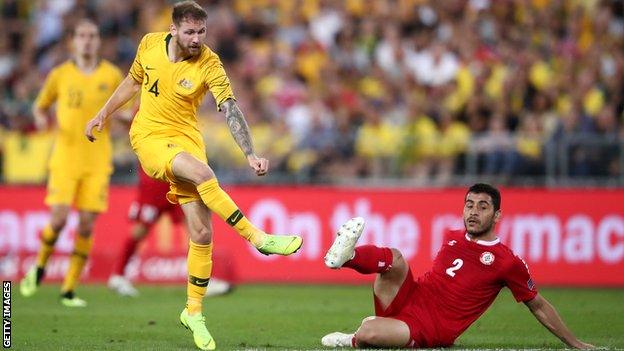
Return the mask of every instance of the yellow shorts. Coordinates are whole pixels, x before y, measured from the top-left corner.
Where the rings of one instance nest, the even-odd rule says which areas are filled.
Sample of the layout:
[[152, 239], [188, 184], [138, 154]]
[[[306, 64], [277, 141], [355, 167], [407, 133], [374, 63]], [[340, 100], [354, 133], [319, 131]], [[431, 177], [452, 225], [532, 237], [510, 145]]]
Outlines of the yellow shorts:
[[194, 201], [202, 201], [194, 184], [176, 179], [172, 171], [172, 162], [175, 156], [182, 152], [186, 152], [193, 156], [202, 162], [207, 164], [207, 158], [204, 144], [200, 134], [193, 138], [182, 134], [168, 136], [155, 134], [142, 135], [138, 133], [131, 135], [131, 143], [142, 167], [146, 174], [153, 178], [166, 181], [170, 184], [170, 190], [167, 195], [167, 199], [172, 203], [184, 204]]
[[51, 169], [49, 175], [47, 189], [47, 195], [45, 199], [45, 203], [50, 206], [57, 205], [73, 205], [79, 210], [89, 211], [98, 213], [106, 211], [108, 206], [109, 181], [110, 177], [108, 174], [88, 174], [76, 176], [75, 174], [69, 174], [60, 169]]

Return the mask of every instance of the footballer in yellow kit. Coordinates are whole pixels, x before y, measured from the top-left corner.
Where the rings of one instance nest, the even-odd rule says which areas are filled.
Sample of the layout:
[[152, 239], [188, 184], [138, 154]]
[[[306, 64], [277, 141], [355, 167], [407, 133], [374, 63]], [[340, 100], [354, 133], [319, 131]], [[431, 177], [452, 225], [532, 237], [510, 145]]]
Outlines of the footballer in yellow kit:
[[57, 130], [54, 146], [49, 163], [48, 193], [45, 201], [47, 205], [75, 205], [76, 209], [98, 212], [106, 211], [109, 179], [112, 170], [112, 150], [108, 129], [102, 133], [102, 143], [89, 143], [83, 136], [83, 126], [89, 119], [106, 101], [123, 78], [120, 70], [108, 61], [100, 60], [93, 72], [86, 74], [81, 71], [74, 60], [69, 60], [52, 70], [47, 79], [35, 103], [37, 108], [46, 110], [56, 102]]
[[20, 291], [25, 296], [32, 296], [45, 275], [45, 267], [60, 233], [65, 224], [72, 205], [79, 211], [79, 221], [70, 264], [61, 289], [61, 304], [70, 307], [85, 307], [87, 302], [74, 296], [74, 291], [88, 256], [92, 243], [92, 232], [96, 216], [107, 209], [109, 178], [112, 171], [111, 144], [107, 130], [102, 131], [100, 144], [89, 143], [83, 136], [83, 126], [105, 103], [123, 79], [121, 71], [108, 61], [99, 59], [98, 53], [100, 42], [99, 29], [95, 23], [86, 19], [77, 21], [72, 37], [73, 51], [72, 58], [56, 67], [50, 72], [33, 106], [33, 114], [38, 128], [46, 128], [52, 106], [56, 105], [57, 127], [54, 146], [49, 162], [49, 175], [45, 202], [50, 208], [51, 216], [50, 223], [42, 230], [40, 247], [36, 264], [25, 276], [20, 285]]
[[151, 33], [144, 36], [139, 45], [135, 60], [128, 75], [96, 116], [86, 125], [85, 134], [89, 140], [95, 141], [93, 129], [102, 130], [108, 117], [140, 90], [141, 98], [139, 111], [135, 117], [130, 132], [131, 143], [145, 172], [152, 177], [168, 181], [171, 185], [167, 197], [171, 202], [180, 204], [187, 220], [189, 234], [187, 302], [179, 317], [181, 324], [192, 332], [195, 345], [202, 350], [215, 350], [216, 343], [206, 326], [202, 311], [202, 300], [205, 295], [212, 271], [212, 233], [211, 212], [215, 213], [263, 254], [291, 255], [303, 245], [301, 237], [294, 235], [275, 235], [266, 233], [252, 224], [243, 214], [231, 198], [220, 186], [213, 171], [208, 164], [202, 136], [197, 128], [197, 110], [206, 92], [211, 92], [219, 109], [223, 112], [231, 133], [255, 173], [260, 177], [268, 172], [268, 160], [258, 156], [254, 152], [248, 125], [235, 101], [229, 81], [219, 57], [204, 44], [207, 30], [207, 12], [193, 1], [183, 1], [175, 4], [172, 13], [172, 22], [169, 33]]
[[135, 60], [128, 74], [138, 82], [142, 82], [140, 108], [134, 119], [130, 132], [130, 140], [143, 168], [149, 176], [169, 182], [172, 187], [167, 197], [173, 202], [185, 203], [200, 200], [196, 187], [191, 183], [179, 180], [171, 174], [171, 162], [178, 153], [185, 151], [207, 164], [205, 148], [202, 135], [199, 130], [196, 112], [207, 91], [211, 91], [218, 107], [227, 99], [234, 99], [231, 86], [218, 56], [207, 47], [203, 46], [200, 54], [196, 57], [171, 64], [167, 55], [167, 47], [173, 35], [168, 32], [146, 34], [140, 43]]

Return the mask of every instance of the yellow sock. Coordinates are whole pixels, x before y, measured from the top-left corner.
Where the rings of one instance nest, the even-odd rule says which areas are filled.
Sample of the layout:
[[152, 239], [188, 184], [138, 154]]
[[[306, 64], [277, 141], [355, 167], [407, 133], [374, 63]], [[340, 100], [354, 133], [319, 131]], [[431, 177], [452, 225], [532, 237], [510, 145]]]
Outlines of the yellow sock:
[[253, 225], [242, 213], [226, 192], [221, 189], [216, 178], [207, 181], [197, 186], [198, 192], [206, 206], [215, 213], [228, 224], [233, 227], [243, 237], [257, 247], [263, 245], [265, 233]]
[[212, 243], [205, 245], [197, 244], [189, 240], [189, 247], [187, 259], [188, 271], [189, 276], [187, 286], [187, 309], [189, 314], [202, 313], [202, 300], [205, 294], [211, 274], [212, 268]]
[[81, 235], [77, 235], [75, 239], [74, 248], [70, 258], [70, 264], [63, 283], [61, 290], [63, 292], [73, 291], [75, 288], [85, 265], [92, 245], [92, 240], [91, 236], [85, 237]]
[[54, 246], [58, 238], [59, 234], [54, 232], [51, 226], [49, 224], [42, 230], [40, 239], [41, 243], [40, 248], [38, 252], [36, 264], [38, 268], [44, 268], [46, 265], [49, 258], [54, 250]]

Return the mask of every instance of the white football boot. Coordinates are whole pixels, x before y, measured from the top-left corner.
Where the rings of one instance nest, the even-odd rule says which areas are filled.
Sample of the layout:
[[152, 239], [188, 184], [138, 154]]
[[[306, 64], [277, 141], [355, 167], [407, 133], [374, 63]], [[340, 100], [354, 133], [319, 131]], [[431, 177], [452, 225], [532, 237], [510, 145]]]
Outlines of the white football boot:
[[337, 235], [332, 245], [325, 255], [324, 260], [326, 266], [332, 269], [340, 268], [343, 264], [354, 257], [354, 252], [355, 246], [359, 238], [363, 231], [365, 224], [363, 217], [355, 217], [344, 223], [337, 232]]
[[128, 279], [122, 276], [118, 275], [112, 275], [108, 281], [108, 287], [122, 296], [135, 297], [139, 295], [138, 291]]
[[352, 347], [352, 339], [354, 336], [354, 334], [350, 334], [338, 332], [334, 332], [324, 336], [321, 340], [321, 344], [326, 347], [335, 347], [333, 348], [342, 347]]
[[211, 278], [208, 285], [205, 296], [217, 296], [226, 294], [231, 292], [233, 288], [229, 282], [215, 278]]

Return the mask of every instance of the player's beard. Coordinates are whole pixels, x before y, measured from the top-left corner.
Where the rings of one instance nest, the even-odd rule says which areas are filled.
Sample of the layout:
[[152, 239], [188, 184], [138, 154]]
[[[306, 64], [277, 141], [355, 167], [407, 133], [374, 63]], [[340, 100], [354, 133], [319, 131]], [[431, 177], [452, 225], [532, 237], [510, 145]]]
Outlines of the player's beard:
[[198, 56], [201, 51], [201, 44], [198, 45], [195, 49], [194, 51], [190, 45], [188, 46], [184, 46], [178, 41], [177, 43], [178, 47], [181, 51], [182, 52], [184, 57], [193, 57]]
[[491, 231], [495, 223], [494, 222], [494, 218], [492, 217], [489, 221], [485, 222], [481, 228], [477, 230], [472, 230], [472, 231], [468, 229], [468, 225], [467, 220], [464, 220], [464, 224], [466, 229], [466, 232], [470, 235], [474, 237], [480, 237]]

